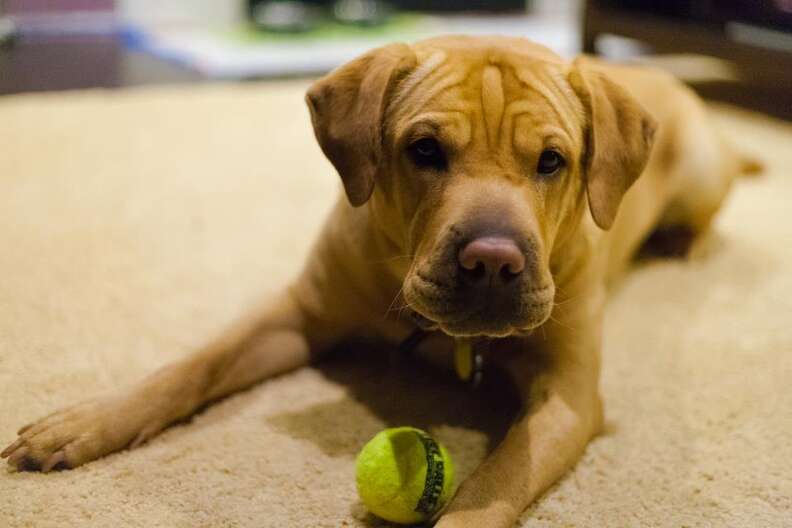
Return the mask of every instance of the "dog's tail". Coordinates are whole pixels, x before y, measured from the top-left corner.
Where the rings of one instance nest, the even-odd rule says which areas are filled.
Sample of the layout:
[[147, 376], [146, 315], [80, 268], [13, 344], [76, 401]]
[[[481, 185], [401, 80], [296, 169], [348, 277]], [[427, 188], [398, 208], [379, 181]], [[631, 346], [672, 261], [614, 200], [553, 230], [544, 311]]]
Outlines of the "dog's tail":
[[761, 176], [765, 170], [764, 164], [759, 160], [747, 154], [738, 154], [739, 162], [738, 174], [743, 177], [752, 178]]
[[721, 150], [722, 159], [724, 164], [723, 168], [732, 178], [755, 178], [760, 176], [765, 172], [765, 167], [764, 163], [753, 155], [735, 146], [733, 141], [726, 137], [720, 134]]

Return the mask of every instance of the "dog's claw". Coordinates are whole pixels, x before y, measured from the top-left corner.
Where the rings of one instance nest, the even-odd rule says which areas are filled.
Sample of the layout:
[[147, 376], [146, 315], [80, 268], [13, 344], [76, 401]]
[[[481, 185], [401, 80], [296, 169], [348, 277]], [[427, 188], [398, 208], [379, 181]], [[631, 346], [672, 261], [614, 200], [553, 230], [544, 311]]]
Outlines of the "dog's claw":
[[129, 449], [134, 449], [138, 447], [143, 444], [146, 440], [145, 430], [144, 432], [139, 433], [129, 445]]
[[0, 454], [0, 458], [7, 458], [14, 450], [16, 445], [19, 441], [19, 439], [4, 449]]
[[30, 423], [22, 427], [17, 431], [17, 435], [21, 435], [31, 428], [34, 424], [35, 423]]
[[21, 459], [17, 466], [20, 471], [30, 471], [32, 472], [41, 470], [41, 465], [39, 461], [35, 458], [31, 456], [26, 456]]
[[8, 464], [13, 467], [20, 469], [20, 463], [22, 462], [23, 458], [27, 456], [29, 449], [27, 446], [22, 446], [17, 449], [12, 453], [8, 457]]
[[20, 437], [10, 445], [4, 449], [2, 453], [0, 453], [0, 458], [6, 458], [8, 457], [24, 444], [25, 438]]
[[162, 427], [156, 424], [151, 424], [140, 431], [133, 441], [129, 444], [129, 449], [133, 449], [138, 447], [146, 442], [160, 431]]
[[65, 451], [59, 450], [48, 458], [45, 462], [41, 467], [41, 472], [47, 473], [60, 464], [64, 464], [66, 459]]
[[[139, 443], [159, 431], [162, 427], [153, 427], [154, 421], [145, 416], [140, 420], [122, 419], [123, 410], [137, 401], [124, 397], [90, 400], [55, 412], [22, 428], [19, 438], [6, 448], [1, 454], [11, 468], [20, 471], [48, 471], [73, 468], [125, 447], [134, 439]], [[156, 420], [156, 424], [163, 424], [162, 420]]]

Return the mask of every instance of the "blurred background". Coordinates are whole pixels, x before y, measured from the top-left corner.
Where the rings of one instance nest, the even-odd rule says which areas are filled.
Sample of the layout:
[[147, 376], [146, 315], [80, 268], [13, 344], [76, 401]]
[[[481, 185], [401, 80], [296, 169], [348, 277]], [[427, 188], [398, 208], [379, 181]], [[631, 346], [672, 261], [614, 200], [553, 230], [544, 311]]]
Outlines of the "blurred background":
[[792, 120], [792, 0], [467, 0], [389, 0], [201, 0], [0, 0], [0, 94], [161, 83], [201, 83], [214, 81], [313, 76], [329, 70], [369, 48], [396, 40], [412, 40], [443, 33], [524, 35], [547, 45], [569, 57], [582, 51], [605, 55], [619, 60], [651, 62], [673, 71], [708, 98], [728, 101]]

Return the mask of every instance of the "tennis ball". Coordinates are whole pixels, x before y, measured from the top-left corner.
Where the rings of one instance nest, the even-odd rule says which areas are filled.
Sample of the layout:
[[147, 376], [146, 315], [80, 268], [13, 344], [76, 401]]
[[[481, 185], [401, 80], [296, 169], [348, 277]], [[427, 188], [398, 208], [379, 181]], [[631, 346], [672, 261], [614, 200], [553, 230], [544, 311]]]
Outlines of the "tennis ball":
[[447, 502], [454, 492], [454, 468], [447, 450], [424, 431], [411, 427], [399, 427], [383, 430], [365, 445], [357, 457], [356, 468], [357, 488], [362, 501], [372, 513], [388, 521], [404, 524], [411, 524], [430, 520]]

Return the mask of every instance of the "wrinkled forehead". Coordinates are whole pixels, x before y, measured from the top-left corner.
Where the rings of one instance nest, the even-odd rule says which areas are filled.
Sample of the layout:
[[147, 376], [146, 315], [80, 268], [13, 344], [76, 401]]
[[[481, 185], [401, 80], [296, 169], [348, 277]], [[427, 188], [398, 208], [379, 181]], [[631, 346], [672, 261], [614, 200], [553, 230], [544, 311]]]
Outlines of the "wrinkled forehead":
[[514, 136], [516, 130], [535, 130], [544, 129], [564, 137], [573, 147], [582, 144], [583, 107], [567, 80], [568, 68], [564, 62], [501, 52], [462, 53], [439, 49], [419, 52], [419, 66], [401, 82], [388, 107], [389, 120], [397, 127], [396, 134], [409, 134], [413, 128], [453, 128], [462, 136], [470, 136], [478, 123], [482, 125], [489, 141], [504, 136]]

